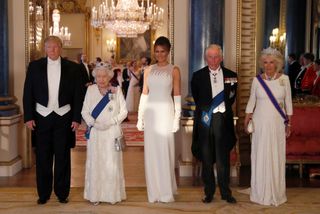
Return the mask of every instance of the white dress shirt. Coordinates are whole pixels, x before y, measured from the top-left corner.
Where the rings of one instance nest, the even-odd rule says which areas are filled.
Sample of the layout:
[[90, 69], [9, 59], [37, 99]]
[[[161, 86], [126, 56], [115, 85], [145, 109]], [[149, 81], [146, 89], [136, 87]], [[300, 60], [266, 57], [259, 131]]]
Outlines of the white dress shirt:
[[[217, 70], [213, 70], [209, 68], [210, 72], [210, 77], [212, 94], [212, 98], [216, 96], [219, 93], [224, 90], [224, 80], [223, 73], [221, 68], [220, 66]], [[226, 108], [225, 109], [225, 105], [224, 100], [221, 104], [214, 109], [213, 108], [213, 113], [215, 113], [219, 112], [224, 113]]]
[[294, 88], [296, 89], [300, 89], [301, 87], [302, 86], [298, 87], [297, 82], [297, 80], [298, 80], [300, 76], [306, 68], [307, 70], [310, 64], [309, 64], [305, 66], [301, 66], [300, 71], [297, 76], [294, 83]]
[[45, 118], [47, 116], [53, 111], [59, 115], [62, 116], [71, 110], [71, 106], [68, 104], [59, 108], [59, 88], [61, 73], [61, 59], [60, 57], [56, 60], [52, 60], [48, 58], [47, 70], [48, 86], [48, 105], [44, 106], [38, 103], [36, 103], [36, 111]]

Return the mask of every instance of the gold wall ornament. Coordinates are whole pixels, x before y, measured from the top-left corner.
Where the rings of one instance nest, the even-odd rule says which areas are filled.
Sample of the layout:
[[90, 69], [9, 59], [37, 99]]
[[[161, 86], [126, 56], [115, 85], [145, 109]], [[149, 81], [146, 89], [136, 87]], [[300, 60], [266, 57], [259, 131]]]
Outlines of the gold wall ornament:
[[98, 44], [98, 40], [99, 42], [101, 35], [101, 31], [103, 31], [99, 28], [94, 28], [94, 34], [97, 42]]
[[51, 0], [50, 3], [50, 8], [55, 8], [55, 5], [57, 5], [57, 7], [61, 12], [62, 13], [86, 13], [90, 11], [88, 7], [86, 5], [86, 0]]

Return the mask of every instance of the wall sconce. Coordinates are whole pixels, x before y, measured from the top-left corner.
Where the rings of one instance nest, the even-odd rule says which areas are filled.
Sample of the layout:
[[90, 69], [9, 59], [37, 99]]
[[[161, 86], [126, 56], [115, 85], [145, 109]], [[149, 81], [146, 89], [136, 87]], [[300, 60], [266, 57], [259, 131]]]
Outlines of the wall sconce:
[[279, 33], [279, 29], [278, 28], [274, 28], [272, 31], [272, 35], [269, 38], [270, 43], [270, 47], [274, 48], [278, 50], [283, 54], [285, 49], [286, 43], [286, 34], [285, 32], [280, 35]]
[[99, 40], [101, 35], [101, 29], [99, 28], [94, 28], [94, 34], [97, 42], [97, 44]]
[[108, 39], [107, 41], [106, 39], [107, 49], [108, 51], [112, 53], [112, 56], [114, 54], [116, 46], [116, 40], [114, 39]]

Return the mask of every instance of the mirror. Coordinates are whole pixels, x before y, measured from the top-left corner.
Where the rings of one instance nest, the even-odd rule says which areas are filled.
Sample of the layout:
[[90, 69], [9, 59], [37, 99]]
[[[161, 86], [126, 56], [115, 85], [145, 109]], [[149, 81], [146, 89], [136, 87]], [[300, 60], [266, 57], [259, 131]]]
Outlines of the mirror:
[[49, 22], [48, 17], [44, 14], [47, 14], [48, 4], [48, 0], [25, 0], [25, 10], [27, 11], [26, 18], [26, 50], [28, 57], [28, 62], [39, 58], [44, 55], [43, 41], [47, 34], [46, 30]]
[[57, 0], [53, 1], [47, 0], [25, 0], [26, 22], [26, 54], [28, 59], [26, 63], [44, 56], [43, 40], [49, 35], [49, 30], [52, 25], [52, 12], [56, 7], [60, 12], [60, 26], [67, 26], [71, 35], [71, 42], [68, 46], [64, 46], [63, 49], [62, 56], [75, 61], [80, 53], [84, 52], [88, 54], [89, 36], [90, 25], [89, 21], [90, 15], [90, 10], [86, 5], [86, 0], [67, 0], [69, 1]]

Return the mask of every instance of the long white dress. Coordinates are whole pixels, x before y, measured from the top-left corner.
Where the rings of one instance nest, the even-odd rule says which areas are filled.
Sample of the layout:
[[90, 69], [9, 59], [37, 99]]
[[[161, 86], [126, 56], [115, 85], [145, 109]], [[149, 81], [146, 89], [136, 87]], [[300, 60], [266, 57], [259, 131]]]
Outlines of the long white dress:
[[173, 83], [173, 79], [172, 75], [173, 69], [173, 65], [168, 64], [167, 66], [160, 67], [156, 65], [152, 65], [147, 82], [149, 90], [144, 117], [144, 121], [145, 169], [148, 198], [148, 202], [170, 202], [174, 201], [173, 195], [177, 193], [177, 188], [174, 169], [175, 164], [174, 135], [172, 128], [174, 116], [174, 107], [172, 95]]
[[[251, 157], [251, 185], [250, 200], [263, 205], [273, 205], [277, 206], [287, 201], [286, 194], [285, 172], [286, 152], [286, 146], [285, 127], [284, 120], [271, 102], [263, 88], [256, 78], [254, 78], [252, 84], [250, 97], [246, 109], [246, 113], [253, 113], [254, 132], [252, 134]], [[290, 84], [288, 76], [282, 74], [278, 79], [269, 81], [264, 80], [287, 115], [292, 115], [292, 102]]]
[[[112, 126], [108, 129], [104, 130], [98, 130], [93, 127], [90, 133], [90, 137], [87, 143], [87, 154], [85, 176], [84, 198], [92, 202], [108, 202], [113, 204], [122, 200], [126, 199], [124, 174], [123, 171], [123, 167], [122, 152], [116, 152], [114, 144], [114, 139], [120, 135], [120, 124], [127, 116], [126, 104], [120, 87], [117, 88], [110, 101], [97, 118], [96, 121], [103, 122], [113, 119], [118, 123]], [[92, 110], [103, 97], [100, 93], [96, 84], [88, 87], [83, 106], [82, 115], [86, 123], [92, 125], [94, 120], [91, 115]]]
[[130, 76], [130, 80], [127, 95], [126, 100], [127, 108], [129, 112], [137, 112], [138, 110], [139, 102], [141, 93], [139, 84], [140, 72], [141, 71], [132, 72], [134, 73], [134, 75], [130, 72], [128, 72]]

